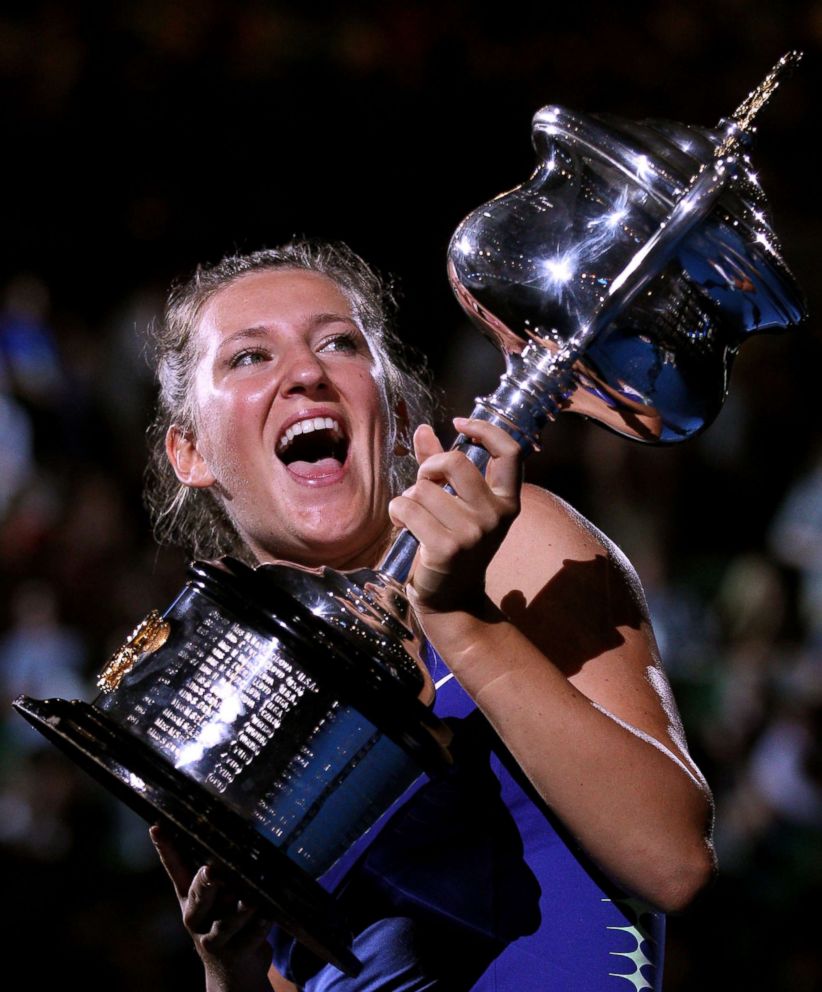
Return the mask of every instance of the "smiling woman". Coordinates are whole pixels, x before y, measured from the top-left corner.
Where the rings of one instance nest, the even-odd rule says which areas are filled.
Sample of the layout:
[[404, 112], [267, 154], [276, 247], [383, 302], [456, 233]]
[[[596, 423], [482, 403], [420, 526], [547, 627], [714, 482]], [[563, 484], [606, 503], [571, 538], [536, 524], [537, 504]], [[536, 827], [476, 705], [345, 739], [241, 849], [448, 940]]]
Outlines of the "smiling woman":
[[[309, 271], [273, 270], [249, 273], [214, 294], [201, 309], [194, 342], [198, 355], [192, 390], [193, 419], [191, 425], [171, 425], [166, 442], [168, 458], [181, 484], [214, 493], [237, 534], [259, 562], [277, 558], [344, 567], [379, 555], [389, 541], [391, 526], [386, 507], [390, 496], [386, 471], [387, 411], [378, 368], [345, 294], [325, 276]], [[282, 458], [286, 432], [325, 422], [326, 417], [338, 425], [344, 442], [344, 459], [339, 461], [328, 451], [303, 451], [305, 457], [295, 460]]]
[[256, 564], [282, 558], [298, 565], [373, 568], [379, 564], [395, 528], [406, 527], [420, 543], [406, 591], [426, 643], [426, 663], [438, 690], [433, 709], [452, 729], [453, 769], [405, 798], [332, 888], [355, 933], [353, 950], [365, 967], [355, 979], [318, 960], [243, 902], [208, 868], [189, 865], [161, 830], [152, 833], [204, 966], [208, 992], [255, 992], [267, 988], [346, 992], [437, 990], [485, 992], [606, 991], [626, 979], [638, 989], [659, 989], [662, 976], [664, 912], [686, 907], [713, 872], [710, 793], [689, 752], [658, 655], [639, 581], [619, 550], [560, 499], [522, 483], [520, 446], [489, 422], [456, 418], [455, 427], [490, 454], [485, 476], [460, 451], [444, 451], [429, 425], [421, 424], [427, 390], [397, 359], [395, 342], [385, 328], [378, 280], [347, 249], [295, 245], [224, 261], [175, 290], [159, 337], [161, 397], [156, 423], [153, 504], [160, 530], [200, 556], [230, 552]]
[[[381, 279], [343, 244], [295, 242], [276, 249], [228, 257], [212, 267], [200, 266], [189, 280], [174, 287], [164, 321], [154, 329], [160, 392], [157, 415], [151, 429], [152, 456], [147, 476], [146, 499], [159, 541], [185, 546], [194, 556], [210, 558], [229, 553], [247, 561], [257, 561], [236, 529], [236, 520], [220, 486], [196, 486], [177, 475], [185, 467], [185, 441], [194, 439], [197, 410], [195, 393], [198, 385], [205, 385], [202, 361], [207, 343], [200, 330], [211, 334], [211, 348], [222, 338], [219, 357], [238, 378], [255, 374], [248, 369], [272, 362], [275, 329], [267, 321], [266, 304], [276, 305], [278, 294], [273, 284], [285, 273], [299, 274], [306, 286], [325, 287], [330, 311], [324, 313], [319, 300], [309, 302], [319, 356], [350, 356], [361, 370], [370, 362], [369, 376], [379, 395], [385, 428], [383, 442], [390, 459], [381, 458], [374, 464], [387, 465], [387, 493], [397, 495], [412, 481], [417, 468], [412, 452], [413, 425], [431, 418], [432, 396], [424, 375], [411, 374], [403, 346], [389, 328], [394, 299]], [[322, 478], [321, 448], [291, 445], [295, 437], [309, 434], [317, 416], [335, 420], [336, 409], [318, 410], [318, 400], [311, 396], [305, 412], [293, 411], [271, 450], [291, 470], [290, 477]], [[344, 466], [350, 445], [343, 421], [323, 432], [330, 443], [330, 457]], [[232, 307], [235, 299], [248, 305], [247, 321], [233, 322]], [[179, 449], [180, 461], [166, 457], [171, 428], [174, 448]], [[332, 390], [322, 382], [314, 393], [325, 403]], [[299, 461], [314, 465], [312, 469], [292, 464]], [[230, 289], [230, 299], [214, 300]], [[255, 300], [262, 309], [254, 313]]]

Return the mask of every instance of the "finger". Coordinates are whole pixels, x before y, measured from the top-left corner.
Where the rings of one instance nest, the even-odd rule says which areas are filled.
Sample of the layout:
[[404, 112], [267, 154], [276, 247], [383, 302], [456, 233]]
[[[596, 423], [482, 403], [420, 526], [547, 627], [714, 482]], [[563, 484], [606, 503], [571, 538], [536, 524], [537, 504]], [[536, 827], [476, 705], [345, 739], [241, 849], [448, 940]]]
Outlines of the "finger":
[[[441, 521], [431, 508], [409, 494], [415, 492], [420, 484], [418, 484], [404, 494], [393, 499], [389, 504], [389, 515], [395, 526], [404, 527], [412, 533], [422, 547], [435, 547], [441, 549], [448, 547], [453, 538], [453, 534]], [[443, 493], [441, 489], [439, 491], [443, 499], [450, 500], [453, 504], [458, 505], [457, 501], [453, 496]]]
[[427, 424], [422, 424], [415, 430], [413, 439], [414, 453], [416, 459], [419, 465], [428, 458], [443, 451], [443, 447], [436, 435], [431, 426]]
[[194, 934], [206, 934], [210, 932], [218, 916], [223, 912], [226, 905], [236, 904], [236, 896], [232, 894], [210, 874], [208, 866], [201, 866], [195, 874], [185, 900], [183, 918], [186, 927]]
[[[441, 540], [444, 535], [436, 528], [441, 528], [454, 535], [457, 540], [470, 545], [481, 539], [485, 533], [495, 528], [500, 519], [495, 502], [481, 476], [477, 472], [477, 479], [461, 480], [459, 472], [454, 472], [450, 481], [453, 492], [443, 490], [441, 482], [422, 477], [398, 499], [404, 499], [425, 509], [427, 516], [414, 518], [419, 522], [426, 524], [424, 534], [418, 534], [409, 527], [421, 543], [427, 544]], [[401, 503], [397, 510], [402, 515], [406, 512]]]
[[502, 428], [487, 421], [474, 418], [455, 417], [453, 421], [455, 428], [475, 443], [482, 445], [493, 458], [518, 457], [521, 453], [520, 445]]
[[178, 898], [182, 902], [186, 898], [194, 876], [194, 871], [187, 860], [172, 840], [167, 830], [158, 824], [149, 827], [149, 833], [163, 867], [171, 880]]
[[481, 444], [491, 456], [485, 475], [488, 486], [495, 495], [505, 499], [518, 498], [522, 480], [523, 449], [506, 431], [495, 425], [482, 420], [457, 417], [453, 422], [457, 429], [475, 443]]
[[[454, 493], [444, 493], [442, 498], [447, 499], [455, 494], [459, 499], [454, 503], [464, 511], [467, 504], [481, 514], [483, 518], [489, 517], [496, 512], [494, 501], [498, 494], [492, 492], [483, 473], [462, 452], [454, 450], [437, 454], [426, 459], [419, 468], [417, 484], [412, 488], [419, 491], [417, 498], [428, 491], [421, 488], [421, 483], [425, 481], [433, 483], [441, 489], [443, 484], [447, 484]], [[406, 491], [406, 495], [411, 495], [414, 499], [414, 494]], [[447, 508], [447, 503], [442, 503], [443, 508]]]
[[473, 442], [485, 448], [491, 457], [488, 471], [485, 475], [464, 456], [460, 459], [455, 451], [445, 452], [430, 425], [421, 425], [414, 434], [415, 455], [421, 467], [421, 476], [448, 483], [457, 491], [458, 484], [462, 486], [461, 496], [468, 500], [479, 497], [483, 491], [482, 478], [489, 478], [489, 487], [494, 494], [509, 499], [518, 497], [521, 479], [522, 448], [506, 431], [494, 424], [474, 418], [454, 418], [455, 427]]
[[201, 937], [202, 947], [210, 952], [214, 952], [225, 947], [230, 942], [239, 943], [244, 939], [257, 941], [262, 939], [270, 928], [263, 930], [259, 915], [255, 908], [238, 901], [234, 911], [221, 916], [212, 922], [210, 930]]

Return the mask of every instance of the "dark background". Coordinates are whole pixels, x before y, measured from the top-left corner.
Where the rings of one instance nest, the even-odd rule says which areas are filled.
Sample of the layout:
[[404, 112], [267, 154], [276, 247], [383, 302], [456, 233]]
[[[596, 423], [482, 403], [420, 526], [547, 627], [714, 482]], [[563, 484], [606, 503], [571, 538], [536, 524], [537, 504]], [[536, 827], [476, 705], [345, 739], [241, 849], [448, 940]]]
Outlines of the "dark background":
[[[183, 582], [183, 559], [153, 547], [139, 493], [153, 386], [144, 355], [145, 329], [173, 278], [230, 250], [277, 244], [295, 234], [342, 239], [398, 282], [401, 334], [428, 355], [453, 412], [466, 412], [480, 381], [494, 382], [502, 363], [466, 327], [444, 277], [449, 235], [467, 212], [531, 173], [530, 118], [545, 103], [708, 125], [729, 114], [787, 49], [803, 48], [806, 60], [762, 115], [754, 156], [788, 260], [808, 296], [811, 318], [799, 330], [749, 340], [738, 358], [726, 407], [706, 435], [677, 449], [642, 449], [570, 416], [549, 427], [528, 475], [569, 499], [621, 544], [641, 572], [693, 749], [716, 789], [721, 873], [716, 885], [691, 911], [670, 923], [667, 989], [818, 988], [822, 975], [812, 923], [820, 894], [822, 639], [819, 458], [819, 280], [813, 263], [821, 223], [814, 138], [818, 124], [822, 3], [805, 0], [550, 4], [359, 4], [158, 0], [117, 4], [5, 3], [0, 18], [0, 127], [2, 134], [0, 273], [0, 686], [5, 700], [18, 694], [93, 697], [93, 674], [148, 608], [166, 606]], [[0, 723], [0, 867], [4, 880], [4, 935], [35, 991], [74, 979], [89, 989], [197, 988], [200, 973], [177, 920], [176, 907], [139, 824], [38, 741], [14, 714]]]

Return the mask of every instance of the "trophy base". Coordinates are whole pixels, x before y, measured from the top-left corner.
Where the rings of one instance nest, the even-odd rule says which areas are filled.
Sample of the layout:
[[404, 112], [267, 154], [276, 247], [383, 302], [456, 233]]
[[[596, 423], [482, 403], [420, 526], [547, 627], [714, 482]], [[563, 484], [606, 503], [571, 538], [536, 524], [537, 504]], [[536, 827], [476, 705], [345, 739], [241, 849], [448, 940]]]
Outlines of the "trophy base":
[[12, 705], [34, 727], [149, 823], [162, 823], [181, 836], [199, 863], [216, 863], [225, 868], [240, 893], [316, 955], [354, 977], [362, 966], [351, 950], [351, 936], [331, 896], [254, 828], [253, 824], [176, 769], [145, 744], [113, 722], [106, 714], [86, 702], [57, 699], [39, 700], [20, 695]]

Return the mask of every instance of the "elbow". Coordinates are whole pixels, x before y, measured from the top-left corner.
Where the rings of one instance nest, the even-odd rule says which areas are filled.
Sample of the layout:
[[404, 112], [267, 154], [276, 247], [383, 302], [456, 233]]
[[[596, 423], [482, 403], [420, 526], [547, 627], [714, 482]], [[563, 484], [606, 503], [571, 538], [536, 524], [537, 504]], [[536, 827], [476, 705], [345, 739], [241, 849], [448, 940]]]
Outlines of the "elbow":
[[657, 876], [653, 892], [648, 894], [649, 900], [659, 909], [667, 914], [676, 914], [684, 911], [710, 886], [716, 875], [717, 867], [714, 849], [709, 839], [704, 839], [694, 850], [690, 856], [673, 859], [665, 871], [660, 871]]

